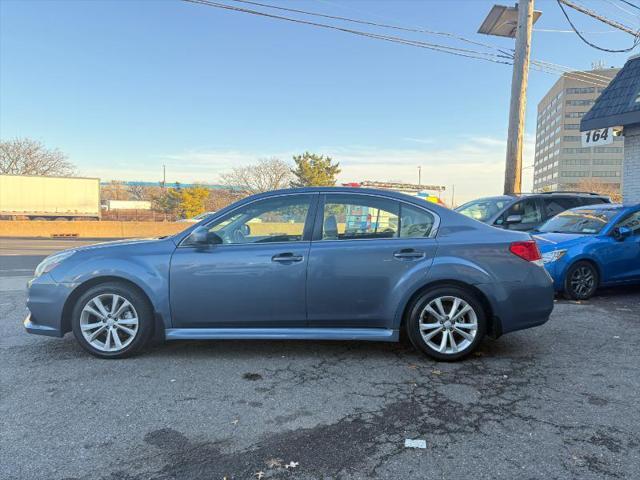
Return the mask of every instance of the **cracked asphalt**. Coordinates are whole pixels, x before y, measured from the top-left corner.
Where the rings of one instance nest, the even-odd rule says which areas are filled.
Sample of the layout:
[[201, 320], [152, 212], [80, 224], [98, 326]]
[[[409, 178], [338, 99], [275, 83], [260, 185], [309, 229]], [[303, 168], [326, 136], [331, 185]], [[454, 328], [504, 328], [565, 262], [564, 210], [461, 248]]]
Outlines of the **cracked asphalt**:
[[[249, 341], [175, 342], [152, 346], [142, 355], [129, 360], [103, 361], [86, 355], [68, 334], [63, 340], [24, 334], [25, 282], [40, 257], [61, 246], [39, 241], [0, 241], [0, 479], [94, 480], [282, 479], [457, 479], [640, 479], [640, 315], [640, 288], [605, 291], [588, 303], [557, 302], [552, 319], [542, 327], [504, 336], [496, 341], [486, 340], [473, 358], [453, 365], [427, 359], [405, 344], [350, 342]], [[427, 449], [405, 449], [404, 439], [425, 439]]]

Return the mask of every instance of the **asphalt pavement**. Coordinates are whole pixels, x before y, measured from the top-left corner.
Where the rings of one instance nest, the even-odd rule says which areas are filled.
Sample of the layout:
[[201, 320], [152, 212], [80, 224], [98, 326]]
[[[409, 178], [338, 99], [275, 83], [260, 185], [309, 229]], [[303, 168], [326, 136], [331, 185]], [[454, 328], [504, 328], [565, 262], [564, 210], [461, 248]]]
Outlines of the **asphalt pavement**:
[[[608, 290], [591, 301], [579, 303], [558, 301], [551, 320], [541, 327], [504, 336], [496, 341], [486, 340], [477, 354], [465, 362], [446, 364], [427, 359], [405, 344], [352, 342], [244, 341], [174, 342], [154, 346], [138, 357], [126, 360], [99, 360], [83, 352], [70, 334], [61, 339], [32, 336], [23, 331], [25, 284], [39, 259], [53, 251], [74, 246], [78, 240], [0, 240], [0, 479], [90, 480], [247, 479], [401, 479], [636, 479], [640, 477], [640, 420], [638, 400], [640, 389], [640, 289]], [[425, 440], [426, 449], [405, 448], [405, 439]]]

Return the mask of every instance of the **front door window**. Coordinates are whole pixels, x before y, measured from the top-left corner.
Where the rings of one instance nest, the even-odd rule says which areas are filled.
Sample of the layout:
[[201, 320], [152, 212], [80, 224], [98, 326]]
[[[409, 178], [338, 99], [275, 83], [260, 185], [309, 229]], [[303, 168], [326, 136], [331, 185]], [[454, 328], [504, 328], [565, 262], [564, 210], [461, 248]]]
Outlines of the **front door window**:
[[311, 195], [290, 195], [254, 202], [235, 211], [215, 222], [209, 227], [209, 232], [215, 234], [220, 239], [219, 243], [226, 244], [266, 243], [279, 242], [293, 242], [302, 240], [311, 200]]

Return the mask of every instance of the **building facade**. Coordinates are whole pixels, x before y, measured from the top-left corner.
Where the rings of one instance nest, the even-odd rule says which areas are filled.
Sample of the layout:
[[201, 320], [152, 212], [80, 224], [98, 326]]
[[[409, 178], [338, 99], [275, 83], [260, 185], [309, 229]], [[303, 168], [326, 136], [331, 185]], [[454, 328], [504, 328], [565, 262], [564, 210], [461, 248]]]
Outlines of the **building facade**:
[[622, 176], [622, 199], [624, 203], [631, 204], [640, 203], [640, 54], [630, 57], [606, 90], [598, 99], [581, 121], [581, 130], [586, 132], [604, 128], [615, 127], [622, 130], [622, 138], [624, 142], [624, 160]]
[[[612, 190], [620, 192], [622, 168], [624, 156], [624, 143], [622, 137], [614, 137], [614, 144], [597, 147], [581, 147], [580, 120], [592, 106], [611, 80], [615, 77], [619, 69], [611, 68], [569, 73], [562, 76], [538, 104], [534, 169], [534, 191], [577, 190], [582, 184], [589, 183], [607, 184]], [[598, 77], [598, 87], [582, 79], [584, 73]]]

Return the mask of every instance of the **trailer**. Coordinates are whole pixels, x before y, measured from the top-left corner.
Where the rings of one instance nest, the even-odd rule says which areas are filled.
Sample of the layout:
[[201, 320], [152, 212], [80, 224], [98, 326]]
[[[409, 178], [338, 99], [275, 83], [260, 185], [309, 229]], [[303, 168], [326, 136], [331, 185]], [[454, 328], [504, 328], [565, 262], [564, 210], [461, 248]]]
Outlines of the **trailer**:
[[99, 178], [10, 175], [0, 175], [0, 218], [8, 219], [51, 220], [99, 220], [101, 215], [100, 202], [100, 182]]

